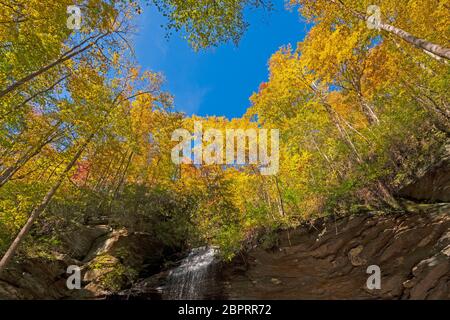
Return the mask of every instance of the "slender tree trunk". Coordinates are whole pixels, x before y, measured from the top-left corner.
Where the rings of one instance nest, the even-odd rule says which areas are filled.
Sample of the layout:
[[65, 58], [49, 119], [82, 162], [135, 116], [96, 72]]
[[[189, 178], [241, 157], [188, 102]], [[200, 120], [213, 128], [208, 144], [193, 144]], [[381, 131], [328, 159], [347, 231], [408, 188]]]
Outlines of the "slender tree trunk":
[[[27, 221], [18, 234], [0, 261], [0, 276], [14, 255], [18, 247], [30, 230], [33, 224], [40, 214], [45, 211], [53, 197], [63, 182], [66, 176], [76, 163], [86, 148], [95, 136], [96, 132], [91, 133], [73, 157], [52, 187], [47, 193], [39, 205], [33, 209]], [[112, 109], [116, 104], [119, 98], [120, 94], [116, 96], [116, 97], [112, 103]], [[112, 110], [111, 109], [105, 117], [104, 120], [106, 120]]]
[[449, 60], [450, 60], [450, 48], [446, 48], [423, 39], [418, 38], [407, 32], [401, 29], [391, 25], [385, 23], [381, 23], [380, 28], [385, 31], [396, 35], [405, 41], [431, 54], [431, 57], [436, 58], [435, 56]]
[[325, 160], [328, 163], [332, 170], [335, 170], [338, 174], [339, 178], [341, 178], [342, 179], [344, 175], [342, 173], [333, 163], [327, 155], [323, 152], [322, 151], [314, 138], [312, 138], [312, 141], [314, 146], [319, 153]]
[[329, 115], [330, 119], [332, 122], [336, 127], [337, 128], [343, 142], [352, 150], [356, 160], [358, 163], [362, 163], [362, 160], [355, 146], [347, 132], [342, 126], [341, 122], [336, 112], [332, 107], [332, 106], [327, 103], [322, 101], [322, 103], [326, 110]]
[[97, 182], [93, 188], [94, 192], [101, 191], [104, 182], [109, 176], [109, 171], [113, 162], [114, 158], [112, 156], [111, 159], [108, 164], [107, 166], [102, 172]]
[[63, 55], [55, 61], [47, 65], [42, 67], [38, 70], [24, 77], [13, 83], [5, 89], [0, 91], [0, 98], [1, 98], [19, 87], [24, 84], [56, 66], [87, 50], [93, 46], [101, 39], [108, 34], [103, 34], [94, 41], [81, 48], [76, 50], [72, 49], [67, 53]]
[[[431, 42], [424, 39], [421, 39], [401, 29], [386, 23], [380, 23], [380, 29], [397, 36], [407, 42], [423, 50], [431, 56], [437, 60], [444, 59], [450, 60], [450, 48], [443, 47], [437, 44]], [[367, 21], [367, 16], [364, 14], [355, 10], [344, 4], [342, 0], [331, 0], [329, 1], [349, 12], [354, 16], [363, 21]]]
[[358, 99], [360, 104], [362, 108], [362, 110], [369, 124], [375, 125], [379, 124], [380, 121], [374, 110], [373, 106], [361, 95], [363, 94], [358, 93]]
[[34, 208], [31, 213], [27, 221], [18, 234], [2, 258], [0, 262], [0, 276], [14, 255], [18, 247], [30, 230], [35, 221], [42, 212], [44, 212], [54, 195], [57, 191], [63, 182], [66, 177], [67, 173], [70, 171], [84, 151], [87, 146], [94, 136], [93, 133], [83, 144], [73, 157], [66, 167], [58, 179], [47, 193], [39, 205]]
[[0, 174], [0, 188], [5, 184], [31, 159], [35, 156], [41, 151], [43, 147], [52, 142], [59, 134], [54, 134], [58, 131], [56, 127], [56, 130], [52, 130], [51, 132], [40, 144], [30, 151], [25, 153], [18, 159], [14, 165], [7, 168]]
[[280, 214], [281, 216], [285, 216], [285, 212], [284, 203], [281, 193], [281, 191], [279, 185], [278, 178], [276, 177], [274, 177], [277, 190], [279, 201], [279, 208]]
[[131, 162], [134, 154], [133, 150], [129, 155], [127, 163], [122, 174], [114, 192], [114, 196], [113, 197], [114, 199], [117, 198], [119, 192], [125, 180], [126, 175]]
[[107, 193], [109, 194], [113, 194], [113, 188], [115, 191], [115, 186], [116, 182], [120, 176], [122, 167], [125, 162], [126, 159], [128, 154], [128, 149], [123, 156], [122, 156], [118, 167], [111, 179], [110, 186], [109, 184]]
[[11, 110], [4, 114], [0, 115], [0, 120], [2, 120], [15, 111], [19, 110], [23, 107], [29, 102], [33, 100], [37, 97], [46, 93], [53, 89], [59, 84], [69, 77], [69, 75], [66, 75], [55, 82], [49, 87], [48, 87], [33, 94], [17, 106], [13, 107]]
[[312, 92], [317, 95], [320, 100], [320, 104], [324, 107], [331, 121], [336, 127], [343, 142], [352, 150], [356, 160], [358, 163], [362, 163], [362, 160], [355, 146], [350, 137], [345, 129], [342, 125], [341, 120], [338, 114], [330, 104], [326, 100], [322, 94], [317, 88], [315, 84], [310, 84], [303, 78], [305, 85], [309, 87]]

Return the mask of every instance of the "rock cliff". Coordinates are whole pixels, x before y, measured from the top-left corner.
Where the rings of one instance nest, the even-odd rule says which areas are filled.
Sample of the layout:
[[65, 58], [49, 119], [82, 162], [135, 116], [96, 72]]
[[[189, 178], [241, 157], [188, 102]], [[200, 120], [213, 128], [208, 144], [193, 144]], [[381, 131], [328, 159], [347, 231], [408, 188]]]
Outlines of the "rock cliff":
[[[313, 224], [289, 231], [284, 231], [279, 234], [279, 244], [273, 250], [265, 250], [255, 247], [229, 265], [224, 265], [222, 273], [223, 280], [223, 296], [232, 299], [395, 299], [450, 299], [450, 205], [417, 206], [414, 213], [394, 215], [364, 214], [341, 218], [336, 221], [332, 219], [325, 219], [317, 221]], [[369, 290], [366, 284], [368, 278], [367, 269], [369, 265], [378, 265], [381, 271], [381, 289]]]

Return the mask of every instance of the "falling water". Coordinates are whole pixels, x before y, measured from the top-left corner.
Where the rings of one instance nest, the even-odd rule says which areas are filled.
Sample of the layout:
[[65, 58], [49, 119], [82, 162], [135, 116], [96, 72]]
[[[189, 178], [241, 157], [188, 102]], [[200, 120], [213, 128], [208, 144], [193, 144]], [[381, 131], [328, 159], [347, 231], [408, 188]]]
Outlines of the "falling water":
[[166, 289], [163, 298], [179, 300], [184, 299], [189, 300], [204, 299], [207, 288], [213, 285], [214, 277], [214, 271], [217, 260], [216, 259], [217, 249], [210, 247], [200, 247], [192, 250], [186, 258], [182, 260], [181, 264], [170, 272], [167, 281]]

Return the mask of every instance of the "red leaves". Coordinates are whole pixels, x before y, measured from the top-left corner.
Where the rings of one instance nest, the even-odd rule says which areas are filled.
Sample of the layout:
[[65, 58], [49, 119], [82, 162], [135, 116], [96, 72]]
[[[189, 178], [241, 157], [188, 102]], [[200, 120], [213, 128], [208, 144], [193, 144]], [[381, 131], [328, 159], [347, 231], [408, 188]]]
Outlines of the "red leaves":
[[90, 169], [90, 162], [86, 160], [82, 160], [77, 163], [77, 169], [73, 176], [71, 178], [72, 181], [79, 185], [80, 185], [85, 182], [88, 176]]

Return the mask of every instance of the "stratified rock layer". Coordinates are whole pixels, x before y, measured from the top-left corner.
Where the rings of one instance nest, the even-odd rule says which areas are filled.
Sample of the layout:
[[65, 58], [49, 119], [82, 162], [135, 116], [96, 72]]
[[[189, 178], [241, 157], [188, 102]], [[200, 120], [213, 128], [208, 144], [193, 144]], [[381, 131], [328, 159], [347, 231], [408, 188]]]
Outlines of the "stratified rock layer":
[[407, 183], [399, 191], [397, 195], [401, 197], [412, 199], [416, 201], [433, 202], [450, 202], [450, 142], [448, 142], [442, 146], [442, 150], [438, 152], [438, 156], [434, 161], [430, 161], [426, 166], [420, 167], [416, 170], [414, 177], [411, 177]]
[[[226, 265], [222, 269], [223, 286], [223, 297], [230, 299], [450, 299], [450, 204], [438, 205], [410, 205], [410, 209], [416, 212], [396, 215], [364, 214], [351, 216], [339, 219], [325, 219], [317, 221], [313, 224], [289, 231], [282, 231], [277, 249], [263, 250], [257, 246], [247, 251], [246, 255], [238, 257], [232, 264]], [[381, 271], [381, 289], [369, 290], [366, 283], [369, 276], [366, 269], [371, 265], [378, 265]]]

